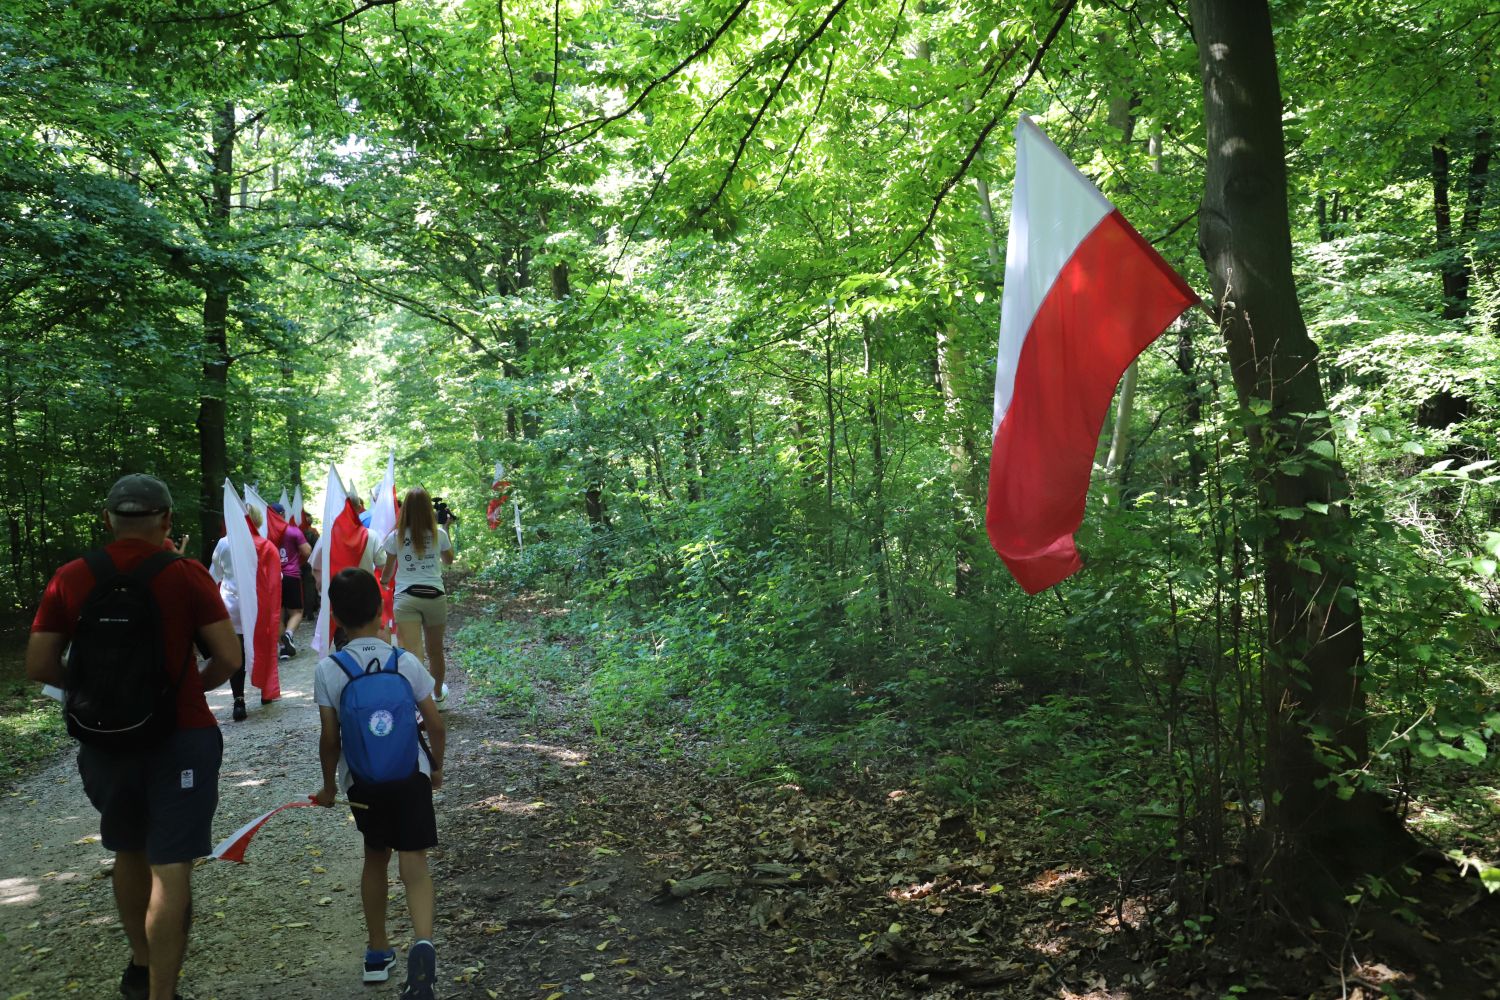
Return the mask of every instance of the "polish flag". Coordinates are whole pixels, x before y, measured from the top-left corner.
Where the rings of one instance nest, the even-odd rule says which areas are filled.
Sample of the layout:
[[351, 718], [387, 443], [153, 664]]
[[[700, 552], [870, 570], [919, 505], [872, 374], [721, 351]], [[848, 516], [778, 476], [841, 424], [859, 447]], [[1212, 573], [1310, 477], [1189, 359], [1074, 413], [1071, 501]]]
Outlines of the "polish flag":
[[254, 665], [256, 650], [256, 627], [260, 599], [257, 583], [258, 555], [256, 545], [256, 529], [247, 514], [247, 509], [230, 480], [226, 477], [223, 488], [222, 511], [230, 559], [229, 571], [241, 618], [240, 630], [244, 646], [244, 664]]
[[251, 841], [263, 825], [273, 816], [286, 809], [313, 806], [317, 804], [310, 796], [307, 800], [299, 800], [287, 803], [266, 812], [249, 821], [216, 846], [210, 856], [216, 859], [246, 864], [245, 854]]
[[1016, 128], [1016, 175], [1001, 314], [986, 525], [993, 546], [1023, 589], [1034, 595], [1082, 568], [1073, 537], [1082, 522], [1099, 436], [1119, 379], [1132, 360], [1199, 298], [1105, 197], [1029, 119], [1023, 116]]

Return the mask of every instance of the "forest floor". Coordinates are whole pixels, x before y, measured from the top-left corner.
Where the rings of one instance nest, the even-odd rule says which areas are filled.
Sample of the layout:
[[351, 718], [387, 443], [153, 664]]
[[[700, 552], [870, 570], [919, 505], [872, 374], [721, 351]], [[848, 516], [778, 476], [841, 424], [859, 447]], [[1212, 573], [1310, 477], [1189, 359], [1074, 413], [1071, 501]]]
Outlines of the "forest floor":
[[[1429, 935], [1450, 959], [1412, 968], [1351, 941], [1334, 953], [1314, 940], [1258, 944], [1204, 937], [1175, 943], [1152, 931], [1162, 905], [1078, 863], [1019, 791], [983, 820], [917, 790], [870, 775], [859, 786], [814, 792], [791, 785], [720, 778], [691, 749], [669, 760], [605, 745], [565, 690], [524, 719], [508, 713], [452, 671], [447, 785], [437, 796], [440, 839], [432, 864], [438, 899], [439, 997], [546, 1000], [604, 997], [712, 998], [1051, 998], [1062, 999], [1497, 997], [1495, 922], [1461, 918]], [[360, 842], [346, 808], [280, 813], [255, 838], [245, 866], [206, 860], [195, 871], [195, 922], [182, 990], [198, 1000], [395, 998], [402, 978], [369, 988], [359, 981], [364, 934], [358, 895]], [[110, 896], [109, 864], [68, 751], [4, 791], [0, 807], [0, 1000], [113, 997], [127, 953]], [[226, 745], [216, 837], [275, 805], [305, 798], [318, 784], [312, 653], [281, 664], [284, 699], [224, 726]], [[410, 938], [399, 881], [392, 881], [392, 933], [403, 955]], [[550, 612], [532, 602], [487, 600], [511, 619]], [[228, 719], [227, 687], [209, 696], [217, 715]], [[456, 619], [480, 606], [473, 594]]]

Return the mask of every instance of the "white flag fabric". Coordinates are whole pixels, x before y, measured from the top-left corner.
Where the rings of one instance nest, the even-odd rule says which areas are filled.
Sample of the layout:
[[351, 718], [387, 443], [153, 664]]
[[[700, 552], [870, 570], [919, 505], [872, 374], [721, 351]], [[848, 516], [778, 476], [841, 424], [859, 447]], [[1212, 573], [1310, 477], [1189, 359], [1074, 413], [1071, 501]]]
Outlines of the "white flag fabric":
[[258, 557], [245, 506], [230, 480], [226, 477], [223, 487], [223, 516], [230, 557], [229, 574], [232, 578], [239, 606], [245, 668], [248, 676], [253, 666], [255, 629], [258, 618], [257, 571]]
[[244, 502], [246, 507], [258, 510], [261, 516], [261, 526], [259, 530], [260, 537], [268, 537], [269, 524], [268, 505], [253, 486], [246, 484], [244, 488]]
[[301, 486], [299, 483], [294, 490], [290, 508], [288, 510], [289, 520], [301, 529], [304, 509], [304, 500]]
[[328, 589], [331, 573], [331, 556], [333, 524], [347, 503], [347, 495], [335, 465], [330, 464], [324, 496], [322, 529], [317, 556], [318, 571], [320, 576], [320, 607], [312, 644], [315, 651], [321, 655], [327, 655], [331, 650], [331, 619], [328, 596]]
[[395, 489], [395, 460], [394, 449], [390, 449], [388, 457], [388, 461], [385, 473], [372, 504], [369, 531], [378, 544], [383, 543], [387, 535], [395, 529], [397, 518], [394, 493]]
[[285, 486], [284, 486], [281, 492], [278, 503], [282, 508], [284, 512], [290, 512], [290, 501], [288, 491]]
[[522, 529], [520, 514], [520, 505], [518, 497], [513, 499], [515, 529], [518, 545], [518, 549], [523, 550]]

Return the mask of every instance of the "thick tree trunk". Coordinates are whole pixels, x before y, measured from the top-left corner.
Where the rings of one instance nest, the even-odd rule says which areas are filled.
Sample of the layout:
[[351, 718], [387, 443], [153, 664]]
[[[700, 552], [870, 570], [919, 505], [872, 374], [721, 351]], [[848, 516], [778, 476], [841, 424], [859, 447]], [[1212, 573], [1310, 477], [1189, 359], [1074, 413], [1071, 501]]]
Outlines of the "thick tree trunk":
[[[230, 361], [227, 345], [227, 320], [230, 298], [229, 275], [216, 267], [208, 274], [203, 309], [204, 352], [203, 369], [203, 386], [197, 422], [199, 436], [201, 476], [199, 538], [201, 557], [207, 563], [218, 540], [221, 516], [215, 498], [221, 494], [223, 481], [227, 475], [226, 410], [228, 372]], [[231, 203], [235, 109], [231, 101], [217, 111], [213, 132], [213, 160], [211, 176], [210, 229], [221, 239], [227, 229]]]
[[1342, 802], [1314, 738], [1337, 754], [1343, 767], [1359, 767], [1367, 758], [1361, 613], [1344, 504], [1348, 491], [1344, 471], [1332, 451], [1330, 429], [1325, 407], [1314, 347], [1301, 316], [1292, 273], [1281, 99], [1267, 0], [1191, 0], [1202, 75], [1209, 154], [1199, 230], [1200, 251], [1207, 266], [1239, 400], [1246, 418], [1265, 534], [1261, 546], [1269, 632], [1261, 675], [1267, 726], [1265, 768], [1269, 860], [1279, 868], [1281, 888], [1318, 897], [1359, 869], [1388, 859], [1378, 804], [1362, 793]]

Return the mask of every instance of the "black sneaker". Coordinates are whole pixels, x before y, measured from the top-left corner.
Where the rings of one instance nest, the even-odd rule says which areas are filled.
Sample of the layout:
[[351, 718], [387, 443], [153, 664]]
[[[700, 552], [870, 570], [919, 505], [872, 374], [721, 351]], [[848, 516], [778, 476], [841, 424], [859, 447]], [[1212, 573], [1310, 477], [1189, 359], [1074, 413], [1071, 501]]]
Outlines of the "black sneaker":
[[282, 641], [284, 649], [293, 657], [297, 655], [298, 650], [295, 644], [292, 633], [289, 631], [283, 632]]
[[233, 721], [244, 721], [247, 717], [247, 710], [245, 700], [241, 698], [234, 699], [232, 714]]
[[379, 951], [367, 948], [364, 959], [363, 982], [368, 983], [383, 982], [389, 979], [391, 969], [397, 961], [394, 949]]
[[435, 968], [435, 949], [431, 942], [423, 940], [415, 943], [409, 952], [407, 979], [399, 1000], [434, 1000]]
[[119, 991], [126, 1000], [148, 1000], [150, 988], [148, 967], [135, 965], [133, 961], [128, 964], [121, 977]]

